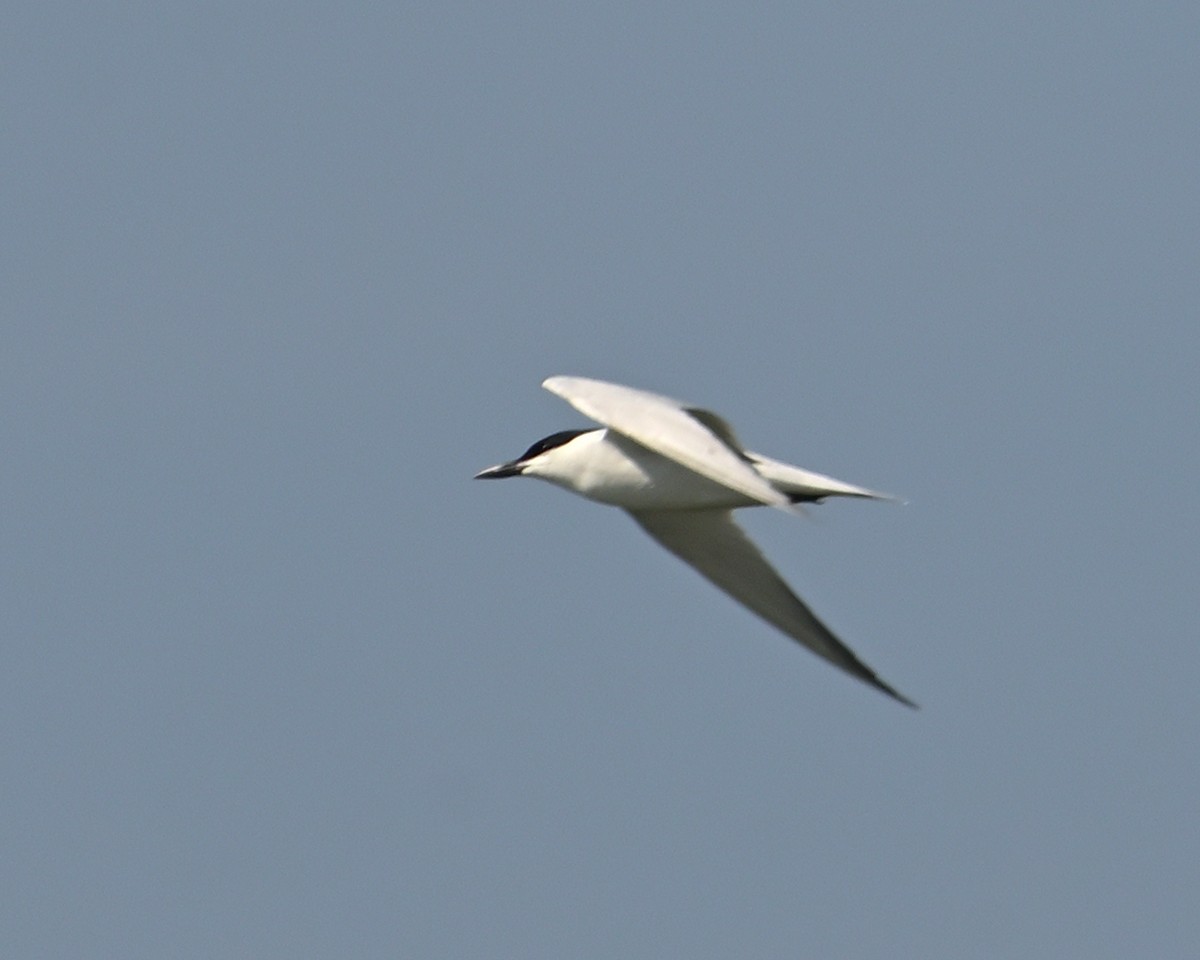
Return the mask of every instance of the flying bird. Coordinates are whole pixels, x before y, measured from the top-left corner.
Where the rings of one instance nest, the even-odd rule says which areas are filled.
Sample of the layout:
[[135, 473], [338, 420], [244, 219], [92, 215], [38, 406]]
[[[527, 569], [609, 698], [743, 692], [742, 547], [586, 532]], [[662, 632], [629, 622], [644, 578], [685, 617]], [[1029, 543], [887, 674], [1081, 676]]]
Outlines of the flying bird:
[[793, 466], [744, 449], [727, 423], [715, 414], [648, 391], [583, 377], [554, 376], [541, 384], [602, 427], [561, 431], [537, 441], [518, 458], [480, 471], [476, 480], [526, 476], [543, 479], [589, 499], [626, 510], [648, 535], [723, 591], [780, 631], [846, 672], [912, 708], [917, 705], [881, 679], [823, 624], [791, 589], [732, 519], [733, 509], [766, 504], [792, 513], [830, 496], [891, 500], [887, 495]]

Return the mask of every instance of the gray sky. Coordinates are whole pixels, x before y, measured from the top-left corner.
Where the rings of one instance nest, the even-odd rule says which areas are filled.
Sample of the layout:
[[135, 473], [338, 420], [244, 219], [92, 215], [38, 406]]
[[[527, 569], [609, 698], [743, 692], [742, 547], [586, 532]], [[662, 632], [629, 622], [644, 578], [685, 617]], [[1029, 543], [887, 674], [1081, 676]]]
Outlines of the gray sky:
[[[3, 348], [0, 352], [0, 592], [4, 957], [122, 957], [1185, 957], [1200, 939], [1198, 438], [1200, 327], [1196, 4], [467, 4], [218, 3], [198, 5], [10, 4], [3, 29]], [[862, 658], [925, 709], [910, 713], [789, 643], [658, 549], [623, 516], [538, 483], [472, 484], [471, 474], [583, 419], [537, 385], [556, 372], [606, 377], [713, 407], [762, 452], [909, 498], [910, 505], [825, 504], [806, 522], [759, 510], [742, 520], [785, 575]]]

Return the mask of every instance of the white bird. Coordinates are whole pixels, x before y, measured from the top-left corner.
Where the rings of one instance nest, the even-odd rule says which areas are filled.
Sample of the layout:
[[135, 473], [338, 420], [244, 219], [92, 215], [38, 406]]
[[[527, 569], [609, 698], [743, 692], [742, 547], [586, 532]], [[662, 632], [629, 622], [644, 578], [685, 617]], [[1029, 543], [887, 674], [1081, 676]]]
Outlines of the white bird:
[[560, 431], [536, 442], [517, 459], [482, 470], [475, 479], [527, 476], [543, 479], [592, 500], [625, 509], [650, 536], [718, 587], [771, 625], [845, 671], [913, 708], [917, 705], [883, 681], [810, 611], [733, 521], [732, 509], [765, 504], [798, 513], [798, 504], [838, 496], [878, 499], [895, 498], [744, 450], [728, 424], [716, 414], [649, 392], [588, 378], [555, 375], [541, 384], [603, 427]]

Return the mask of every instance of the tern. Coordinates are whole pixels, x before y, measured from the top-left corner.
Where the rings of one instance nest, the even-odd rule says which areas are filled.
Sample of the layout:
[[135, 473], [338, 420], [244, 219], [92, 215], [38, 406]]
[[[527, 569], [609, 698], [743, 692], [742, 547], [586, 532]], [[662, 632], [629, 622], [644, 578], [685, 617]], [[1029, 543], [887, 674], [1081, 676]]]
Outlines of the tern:
[[889, 500], [893, 497], [744, 450], [727, 422], [714, 413], [653, 393], [600, 380], [571, 376], [553, 376], [541, 385], [599, 424], [600, 428], [563, 430], [539, 440], [516, 459], [482, 470], [476, 480], [526, 476], [545, 480], [591, 500], [625, 509], [650, 537], [769, 624], [848, 673], [912, 708], [917, 705], [882, 680], [822, 623], [786, 583], [732, 519], [733, 509], [764, 504], [791, 512], [801, 512], [800, 504], [819, 502], [831, 496]]

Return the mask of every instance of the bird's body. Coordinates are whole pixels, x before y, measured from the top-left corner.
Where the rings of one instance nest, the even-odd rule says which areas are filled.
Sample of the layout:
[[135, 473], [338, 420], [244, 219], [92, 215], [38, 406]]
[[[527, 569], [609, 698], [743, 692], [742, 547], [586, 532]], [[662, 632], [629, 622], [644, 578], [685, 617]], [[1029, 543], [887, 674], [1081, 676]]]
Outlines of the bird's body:
[[829, 496], [890, 499], [885, 495], [744, 450], [728, 424], [713, 414], [646, 391], [585, 378], [552, 376], [542, 385], [605, 426], [596, 429], [559, 431], [532, 445], [521, 457], [482, 471], [476, 478], [535, 476], [592, 500], [626, 510], [649, 535], [716, 585], [775, 627], [848, 672], [912, 707], [913, 703], [882, 681], [824, 626], [798, 598], [732, 520], [732, 509], [763, 504], [794, 512], [800, 502], [817, 502]]
[[582, 433], [556, 449], [554, 455], [536, 458], [522, 474], [546, 480], [594, 501], [628, 510], [682, 509], [727, 509], [757, 505], [757, 501], [702, 476], [616, 432], [603, 428]]

